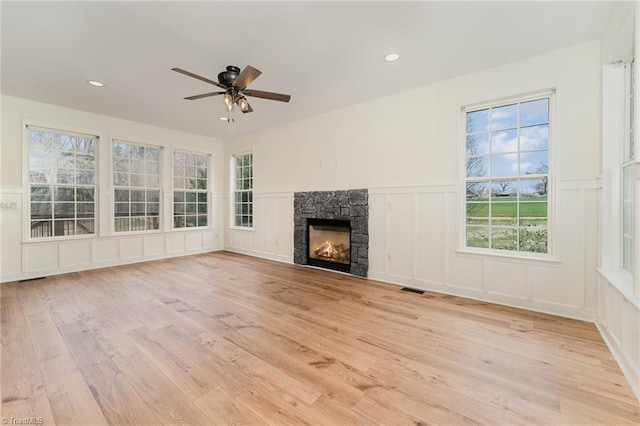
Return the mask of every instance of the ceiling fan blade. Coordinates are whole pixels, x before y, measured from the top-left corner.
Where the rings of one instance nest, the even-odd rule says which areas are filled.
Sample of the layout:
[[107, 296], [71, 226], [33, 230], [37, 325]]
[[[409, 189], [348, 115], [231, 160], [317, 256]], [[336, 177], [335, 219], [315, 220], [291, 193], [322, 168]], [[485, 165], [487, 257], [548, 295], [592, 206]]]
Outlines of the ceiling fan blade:
[[234, 87], [241, 91], [245, 89], [249, 84], [262, 74], [262, 72], [256, 69], [249, 65], [244, 68], [236, 78], [233, 83]]
[[212, 84], [219, 87], [223, 89], [226, 89], [227, 87], [215, 81], [209, 79], [190, 72], [179, 68], [172, 68], [172, 71], [174, 71], [193, 78]]
[[222, 94], [224, 94], [227, 92], [212, 92], [208, 93], [197, 95], [186, 97], [183, 99], [188, 100], [195, 100], [203, 98], [210, 97]]
[[255, 90], [243, 90], [242, 93], [247, 96], [255, 97], [260, 98], [272, 100], [284, 102], [289, 102], [291, 96], [289, 95], [263, 91]]

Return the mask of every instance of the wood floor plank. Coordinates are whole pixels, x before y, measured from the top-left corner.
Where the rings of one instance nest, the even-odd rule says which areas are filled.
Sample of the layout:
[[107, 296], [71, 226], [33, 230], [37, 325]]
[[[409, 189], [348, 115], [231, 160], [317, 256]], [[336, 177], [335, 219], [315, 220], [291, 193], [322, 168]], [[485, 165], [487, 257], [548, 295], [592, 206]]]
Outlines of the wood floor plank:
[[252, 411], [239, 401], [226, 392], [223, 388], [216, 388], [193, 402], [210, 418], [212, 424], [229, 425], [266, 425], [268, 423], [259, 417]]
[[120, 372], [95, 337], [81, 320], [77, 322], [69, 323], [60, 326], [60, 331], [76, 362], [85, 379], [90, 385], [108, 380], [119, 374]]
[[89, 387], [93, 395], [103, 414], [110, 425], [151, 425], [158, 424], [159, 420], [148, 407], [123, 374], [119, 373], [100, 381], [92, 382]]
[[125, 357], [115, 357], [114, 362], [124, 375], [140, 397], [162, 424], [197, 425], [206, 425], [212, 421], [178, 388], [158, 369], [153, 366], [149, 360], [140, 353], [135, 353]]
[[314, 387], [306, 384], [298, 378], [292, 375], [287, 371], [282, 370], [264, 360], [222, 336], [213, 332], [209, 332], [200, 336], [200, 342], [217, 356], [225, 360], [230, 364], [239, 369], [247, 376], [253, 378], [257, 382], [263, 381], [271, 383], [283, 388], [287, 389], [298, 398], [303, 401], [309, 403], [313, 403], [323, 394]]
[[49, 399], [54, 419], [56, 424], [95, 425], [104, 425], [108, 424], [96, 400], [73, 359], [70, 355], [62, 355], [40, 363], [40, 369], [43, 375], [45, 388]]
[[2, 415], [6, 418], [12, 417], [17, 418], [27, 417], [34, 418], [42, 418], [44, 424], [54, 424], [53, 416], [46, 391], [27, 327], [12, 327], [2, 326], [1, 331], [1, 341], [0, 352], [2, 356], [2, 365], [0, 377], [2, 402]]
[[54, 323], [48, 311], [42, 311], [29, 315], [27, 318], [28, 329], [32, 340], [34, 349], [38, 362], [42, 362], [50, 359], [69, 354], [69, 350], [62, 337], [59, 330]]
[[48, 277], [44, 280], [2, 284], [0, 295], [2, 350], [1, 367], [3, 416], [43, 417], [45, 424], [73, 425], [230, 424], [416, 425], [513, 424], [640, 424], [640, 405], [594, 324], [431, 292], [420, 294], [402, 292], [397, 286], [336, 273], [223, 252], [218, 252]]
[[293, 354], [289, 354], [274, 347], [271, 341], [253, 337], [241, 331], [227, 333], [226, 338], [231, 342], [256, 356], [276, 368], [284, 371], [311, 387], [315, 388], [324, 394], [338, 398], [352, 405], [353, 405], [363, 396], [363, 392], [355, 387], [342, 381], [342, 380], [327, 375], [312, 366], [308, 365], [298, 358]]
[[178, 353], [173, 345], [169, 344], [150, 330], [142, 327], [128, 333], [128, 335], [136, 344], [144, 356], [192, 401], [213, 390], [214, 386], [207, 379], [205, 374], [199, 366], [187, 357], [182, 356]]

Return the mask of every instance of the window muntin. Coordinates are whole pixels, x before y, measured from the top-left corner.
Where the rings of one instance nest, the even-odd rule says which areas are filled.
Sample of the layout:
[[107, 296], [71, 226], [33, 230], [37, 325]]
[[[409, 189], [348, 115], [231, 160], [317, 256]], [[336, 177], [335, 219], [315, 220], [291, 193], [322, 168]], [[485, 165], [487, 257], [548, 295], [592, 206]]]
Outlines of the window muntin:
[[28, 127], [29, 152], [30, 238], [40, 238], [91, 234], [95, 234], [95, 216], [96, 158], [98, 137], [48, 129]]
[[550, 97], [517, 101], [465, 112], [466, 178], [465, 247], [542, 253], [548, 253], [548, 215], [549, 117]]
[[198, 227], [206, 227], [208, 223], [208, 167], [209, 155], [175, 150], [173, 154], [173, 184], [174, 188], [173, 195], [173, 228]]
[[155, 230], [160, 228], [160, 148], [113, 140], [113, 171], [114, 193], [114, 232], [120, 232]]
[[234, 210], [233, 214], [234, 220], [234, 225], [238, 227], [253, 227], [253, 153], [234, 155]]

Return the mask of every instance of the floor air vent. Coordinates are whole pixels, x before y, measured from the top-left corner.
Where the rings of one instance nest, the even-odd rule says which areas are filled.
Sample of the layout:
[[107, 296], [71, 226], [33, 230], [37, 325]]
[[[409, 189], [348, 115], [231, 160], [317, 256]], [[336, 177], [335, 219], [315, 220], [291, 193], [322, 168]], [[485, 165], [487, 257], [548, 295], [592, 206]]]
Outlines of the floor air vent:
[[404, 291], [409, 292], [420, 294], [424, 294], [426, 292], [423, 290], [416, 289], [412, 288], [404, 287], [400, 289], [402, 290], [400, 291]]
[[37, 278], [33, 278], [21, 280], [17, 281], [20, 283], [28, 282], [32, 281], [41, 280], [45, 279], [47, 277], [35, 277]]

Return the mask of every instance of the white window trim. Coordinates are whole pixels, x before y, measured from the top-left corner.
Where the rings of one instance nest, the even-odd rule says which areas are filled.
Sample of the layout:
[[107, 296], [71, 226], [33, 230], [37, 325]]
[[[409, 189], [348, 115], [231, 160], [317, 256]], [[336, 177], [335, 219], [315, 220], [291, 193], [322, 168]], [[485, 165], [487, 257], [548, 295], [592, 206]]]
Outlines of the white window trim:
[[[254, 232], [255, 222], [255, 193], [256, 163], [255, 147], [248, 150], [232, 153], [229, 158], [229, 176], [230, 180], [229, 215], [229, 229], [233, 230], [248, 231]], [[235, 166], [236, 156], [246, 155], [247, 154], [252, 154], [253, 180], [252, 192], [253, 194], [253, 205], [252, 222], [254, 226], [248, 227], [235, 226], [235, 183], [236, 179], [235, 172], [236, 168]]]
[[[137, 142], [133, 139], [129, 138], [121, 138], [116, 136], [112, 136], [108, 147], [109, 157], [109, 183], [108, 188], [110, 203], [110, 217], [109, 219], [110, 223], [109, 228], [111, 236], [146, 235], [160, 233], [164, 233], [164, 191], [164, 175], [163, 171], [165, 161], [164, 157], [165, 147], [161, 145], [157, 145], [150, 143]], [[159, 149], [159, 225], [158, 229], [135, 231], [115, 231], [115, 192], [116, 186], [114, 183], [114, 168], [113, 145], [116, 140], [123, 143]]]
[[[556, 149], [556, 88], [548, 88], [542, 90], [475, 103], [460, 106], [459, 125], [459, 151], [458, 156], [460, 163], [458, 171], [459, 181], [458, 187], [460, 207], [458, 211], [458, 228], [459, 235], [457, 252], [467, 254], [488, 255], [500, 257], [540, 261], [559, 262], [556, 230], [557, 216], [556, 212], [558, 192], [556, 178], [557, 162], [555, 153]], [[540, 253], [497, 249], [468, 247], [466, 245], [466, 113], [478, 110], [506, 105], [515, 102], [520, 103], [545, 98], [549, 98], [548, 165], [547, 230], [547, 253]]]
[[[100, 186], [100, 148], [103, 138], [98, 131], [53, 123], [31, 119], [22, 119], [22, 126], [22, 215], [21, 243], [28, 243], [50, 242], [87, 239], [94, 239], [100, 237]], [[96, 148], [95, 157], [96, 165], [95, 169], [94, 200], [94, 226], [95, 232], [92, 234], [86, 234], [63, 236], [57, 236], [37, 238], [32, 238], [30, 228], [31, 216], [30, 184], [29, 177], [30, 173], [29, 166], [29, 128], [55, 131], [82, 136], [96, 136], [98, 143]]]
[[[185, 149], [174, 147], [171, 152], [171, 194], [171, 205], [170, 214], [171, 218], [170, 222], [171, 228], [171, 232], [198, 231], [199, 230], [215, 229], [213, 218], [213, 212], [214, 208], [213, 203], [212, 179], [213, 161], [213, 154], [209, 153], [196, 151], [191, 149]], [[174, 192], [176, 189], [174, 186], [174, 181], [173, 154], [177, 151], [201, 155], [207, 155], [207, 161], [207, 226], [186, 227], [178, 228], [174, 227]]]

